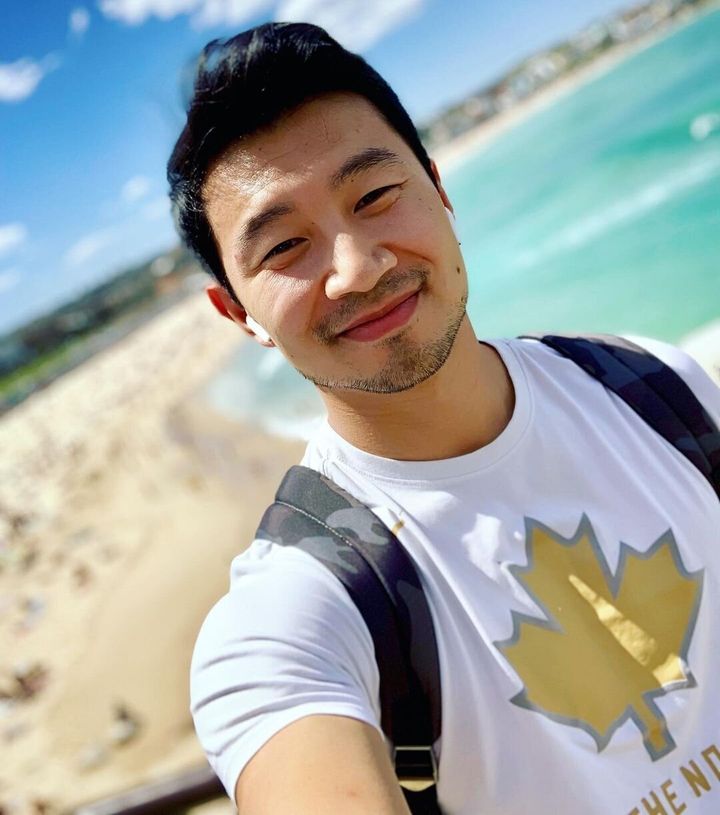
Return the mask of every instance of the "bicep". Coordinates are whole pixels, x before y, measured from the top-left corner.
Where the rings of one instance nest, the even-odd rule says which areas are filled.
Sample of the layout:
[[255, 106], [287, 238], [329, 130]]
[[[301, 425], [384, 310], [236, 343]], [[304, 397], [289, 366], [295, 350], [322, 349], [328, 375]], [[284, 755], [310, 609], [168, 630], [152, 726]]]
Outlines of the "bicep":
[[334, 815], [341, 811], [345, 815], [409, 815], [409, 811], [395, 776], [384, 740], [375, 728], [361, 721], [343, 716], [315, 715], [299, 719], [274, 735], [251, 759], [239, 777], [235, 791], [235, 798], [240, 815]]

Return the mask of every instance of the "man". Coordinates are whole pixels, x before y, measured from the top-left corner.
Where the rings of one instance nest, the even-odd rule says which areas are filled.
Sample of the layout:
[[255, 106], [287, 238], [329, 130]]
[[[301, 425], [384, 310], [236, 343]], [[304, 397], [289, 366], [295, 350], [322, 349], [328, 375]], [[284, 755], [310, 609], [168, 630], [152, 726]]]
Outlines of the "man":
[[[328, 423], [308, 447], [304, 462], [368, 505], [398, 536], [418, 567], [434, 619], [442, 674], [443, 730], [438, 744], [440, 806], [452, 815], [543, 813], [711, 813], [720, 807], [720, 715], [713, 695], [720, 669], [717, 626], [720, 608], [720, 503], [704, 478], [621, 401], [574, 364], [535, 340], [479, 343], [465, 313], [467, 275], [452, 224], [452, 205], [407, 116], [393, 92], [371, 68], [312, 25], [270, 24], [206, 48], [183, 132], [169, 163], [169, 176], [180, 232], [218, 281], [207, 292], [216, 309], [264, 346], [276, 346], [301, 374], [316, 384], [327, 408]], [[199, 636], [192, 667], [192, 710], [203, 747], [242, 815], [407, 814], [379, 727], [378, 674], [368, 629], [340, 583], [306, 552], [258, 539], [233, 565], [231, 590], [211, 611]], [[698, 366], [675, 350], [655, 343], [651, 349], [680, 372], [717, 423], [720, 395]]]

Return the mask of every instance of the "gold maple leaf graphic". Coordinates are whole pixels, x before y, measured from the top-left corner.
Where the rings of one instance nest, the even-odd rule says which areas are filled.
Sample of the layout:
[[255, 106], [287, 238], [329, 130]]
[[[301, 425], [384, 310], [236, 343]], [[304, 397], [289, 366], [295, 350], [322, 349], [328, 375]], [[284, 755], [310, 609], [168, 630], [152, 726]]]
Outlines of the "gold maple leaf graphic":
[[690, 573], [685, 569], [671, 530], [660, 537], [646, 553], [639, 553], [622, 543], [617, 571], [613, 577], [587, 517], [583, 516], [574, 537], [566, 540], [538, 522], [527, 519], [527, 567], [510, 567], [511, 572], [545, 613], [545, 620], [513, 612], [514, 631], [510, 640], [496, 644], [524, 683], [524, 690], [511, 700], [516, 704], [542, 713], [556, 721], [583, 728], [592, 735], [600, 751], [607, 745], [615, 730], [629, 717], [640, 729], [647, 752], [655, 761], [676, 747], [664, 718], [653, 700], [669, 691], [696, 685], [685, 661], [699, 609], [702, 586], [702, 572]]

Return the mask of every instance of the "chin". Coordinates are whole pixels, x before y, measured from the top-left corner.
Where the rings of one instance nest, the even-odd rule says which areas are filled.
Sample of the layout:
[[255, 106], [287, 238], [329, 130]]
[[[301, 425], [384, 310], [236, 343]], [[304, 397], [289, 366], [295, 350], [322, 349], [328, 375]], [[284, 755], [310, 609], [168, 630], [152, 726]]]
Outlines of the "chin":
[[404, 332], [388, 338], [382, 342], [386, 357], [385, 363], [376, 371], [351, 376], [324, 376], [300, 368], [296, 368], [303, 377], [326, 392], [351, 391], [379, 394], [389, 394], [407, 391], [428, 380], [441, 370], [450, 355], [466, 312], [466, 297], [463, 297], [441, 334], [430, 340], [421, 341]]

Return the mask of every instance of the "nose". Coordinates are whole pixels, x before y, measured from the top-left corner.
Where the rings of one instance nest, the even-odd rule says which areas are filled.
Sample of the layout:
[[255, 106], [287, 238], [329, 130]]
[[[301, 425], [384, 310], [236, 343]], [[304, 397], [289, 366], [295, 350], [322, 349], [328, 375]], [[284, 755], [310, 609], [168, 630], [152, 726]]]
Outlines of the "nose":
[[397, 258], [393, 252], [381, 245], [347, 233], [341, 233], [336, 236], [333, 248], [332, 269], [326, 280], [325, 291], [328, 299], [334, 300], [354, 292], [364, 292], [372, 290], [383, 275], [397, 265]]

